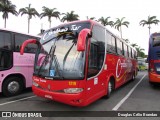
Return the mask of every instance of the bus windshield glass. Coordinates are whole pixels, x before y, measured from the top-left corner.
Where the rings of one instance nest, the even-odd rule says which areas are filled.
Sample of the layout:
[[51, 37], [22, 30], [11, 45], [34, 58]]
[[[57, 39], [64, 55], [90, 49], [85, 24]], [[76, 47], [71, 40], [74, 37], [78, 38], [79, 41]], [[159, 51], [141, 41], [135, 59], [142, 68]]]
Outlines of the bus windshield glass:
[[84, 77], [85, 56], [85, 51], [81, 52], [77, 51], [77, 43], [78, 35], [81, 30], [85, 28], [89, 28], [90, 26], [87, 22], [86, 24], [82, 23], [84, 24], [74, 24], [52, 29], [49, 30], [45, 32], [41, 39], [41, 44], [38, 49], [36, 54], [35, 61], [34, 74], [43, 77], [48, 77], [54, 79], [83, 79]]
[[160, 46], [160, 36], [154, 36], [153, 39], [153, 47]]

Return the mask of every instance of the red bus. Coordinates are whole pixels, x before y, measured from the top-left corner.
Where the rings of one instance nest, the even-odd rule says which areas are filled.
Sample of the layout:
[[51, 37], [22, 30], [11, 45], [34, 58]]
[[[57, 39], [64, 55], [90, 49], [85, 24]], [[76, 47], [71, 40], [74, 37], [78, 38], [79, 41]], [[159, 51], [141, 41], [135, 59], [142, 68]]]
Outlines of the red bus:
[[55, 27], [45, 31], [40, 41], [40, 43], [33, 39], [27, 41], [22, 44], [21, 54], [23, 54], [23, 50], [27, 44], [33, 43], [38, 45], [38, 49], [36, 53], [32, 88], [35, 95], [45, 98], [71, 105], [76, 106], [86, 106], [100, 98], [104, 96], [109, 97], [112, 91], [132, 79], [134, 79], [137, 74], [137, 63], [136, 56], [137, 54], [135, 49], [116, 36], [112, 33], [108, 31], [105, 27], [94, 21], [89, 20], [85, 21], [78, 21], [65, 24]]
[[155, 33], [151, 34], [149, 41], [149, 47], [148, 56], [149, 68], [148, 72], [149, 78], [149, 83], [153, 84], [153, 85], [157, 83], [160, 83], [160, 75], [159, 77], [160, 73], [160, 58], [159, 60], [160, 56], [160, 33]]

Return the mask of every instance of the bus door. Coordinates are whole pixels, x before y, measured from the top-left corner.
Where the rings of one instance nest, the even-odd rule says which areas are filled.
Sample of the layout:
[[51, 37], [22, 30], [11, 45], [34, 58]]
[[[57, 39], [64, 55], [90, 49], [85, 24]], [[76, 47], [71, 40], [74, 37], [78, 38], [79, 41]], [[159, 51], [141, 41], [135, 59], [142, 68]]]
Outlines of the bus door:
[[98, 44], [97, 44], [93, 42], [90, 45], [89, 53], [88, 62], [88, 66], [87, 85], [86, 84], [87, 89], [87, 93], [86, 94], [88, 99], [89, 97], [89, 102], [91, 99], [91, 101], [95, 99], [93, 98], [98, 98], [100, 95], [101, 97], [103, 93], [104, 95], [104, 81], [98, 74], [102, 66], [104, 58], [104, 53], [102, 56], [99, 52], [100, 49]]

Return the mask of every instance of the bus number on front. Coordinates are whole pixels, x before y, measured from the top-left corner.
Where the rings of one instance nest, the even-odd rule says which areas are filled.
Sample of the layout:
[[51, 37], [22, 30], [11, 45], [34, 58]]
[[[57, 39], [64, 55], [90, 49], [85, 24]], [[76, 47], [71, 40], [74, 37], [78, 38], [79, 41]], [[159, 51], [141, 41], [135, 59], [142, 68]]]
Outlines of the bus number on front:
[[69, 81], [69, 85], [72, 86], [76, 86], [76, 82], [72, 81]]

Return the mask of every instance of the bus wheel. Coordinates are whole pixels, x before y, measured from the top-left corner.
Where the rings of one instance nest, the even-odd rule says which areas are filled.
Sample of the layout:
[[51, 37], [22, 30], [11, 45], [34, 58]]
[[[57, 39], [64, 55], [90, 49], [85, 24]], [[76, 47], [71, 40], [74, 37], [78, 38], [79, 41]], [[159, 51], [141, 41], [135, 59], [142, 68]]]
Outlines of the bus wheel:
[[18, 77], [10, 77], [6, 79], [3, 84], [2, 91], [3, 94], [8, 97], [13, 96], [18, 94], [22, 91], [23, 87], [23, 85], [21, 81], [23, 81]]
[[132, 79], [134, 82], [135, 78], [135, 71], [132, 76]]
[[107, 92], [107, 94], [103, 97], [105, 98], [109, 98], [111, 94], [112, 90], [113, 92], [114, 87], [112, 86], [114, 86], [114, 82], [110, 80], [108, 83]]

